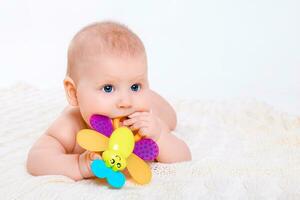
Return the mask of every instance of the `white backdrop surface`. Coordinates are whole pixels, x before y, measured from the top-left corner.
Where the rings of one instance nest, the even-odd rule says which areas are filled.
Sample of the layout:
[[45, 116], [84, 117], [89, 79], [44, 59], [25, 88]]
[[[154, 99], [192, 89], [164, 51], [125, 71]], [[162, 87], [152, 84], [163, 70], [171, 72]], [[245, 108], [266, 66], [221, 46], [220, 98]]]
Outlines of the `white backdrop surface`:
[[95, 0], [91, 1], [67, 0], [63, 1], [1, 0], [0, 12], [0, 86], [5, 87], [20, 81], [26, 82], [41, 88], [61, 87], [66, 67], [66, 54], [68, 43], [78, 30], [89, 23], [101, 20], [115, 20], [127, 25], [141, 37], [145, 44], [148, 53], [150, 82], [153, 89], [164, 96], [205, 99], [252, 98], [267, 102], [279, 109], [290, 113], [300, 115], [300, 8], [300, 2], [296, 0], [235, 0], [223, 1], [219, 0], [203, 1], [192, 0], [140, 1], [136, 0], [122, 1], [112, 0], [103, 1]]

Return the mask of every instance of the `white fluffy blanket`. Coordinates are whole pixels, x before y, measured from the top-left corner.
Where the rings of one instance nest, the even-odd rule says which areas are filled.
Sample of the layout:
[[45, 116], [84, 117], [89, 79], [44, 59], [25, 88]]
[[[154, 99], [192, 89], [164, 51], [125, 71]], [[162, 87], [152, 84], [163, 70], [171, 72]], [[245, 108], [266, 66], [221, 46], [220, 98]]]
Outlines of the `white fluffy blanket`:
[[300, 199], [300, 119], [278, 111], [264, 103], [254, 100], [229, 100], [225, 101], [171, 100], [178, 113], [178, 127], [174, 134], [186, 141], [190, 147], [193, 158], [191, 162], [172, 164], [164, 164], [156, 163], [151, 165], [153, 173], [153, 180], [149, 185], [139, 186], [128, 180], [122, 189], [118, 190], [110, 188], [101, 181], [87, 180], [76, 182], [64, 176], [47, 176], [33, 177], [26, 172], [25, 164], [27, 153], [32, 144], [58, 115], [66, 103], [63, 91], [59, 89], [39, 90], [25, 84], [19, 84], [10, 88], [0, 89], [0, 181], [0, 199], [116, 199], [240, 199]]

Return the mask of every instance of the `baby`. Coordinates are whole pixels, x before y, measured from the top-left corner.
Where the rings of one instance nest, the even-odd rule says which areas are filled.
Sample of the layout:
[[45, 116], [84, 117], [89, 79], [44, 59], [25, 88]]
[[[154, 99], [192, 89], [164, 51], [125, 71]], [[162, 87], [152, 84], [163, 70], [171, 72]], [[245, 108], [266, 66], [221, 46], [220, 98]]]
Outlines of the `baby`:
[[138, 131], [141, 136], [153, 139], [159, 147], [159, 154], [156, 161], [168, 163], [191, 160], [191, 155], [187, 144], [170, 132], [176, 128], [176, 114], [172, 107], [160, 96], [149, 88], [147, 73], [147, 61], [144, 45], [137, 35], [124, 26], [113, 22], [102, 22], [89, 25], [77, 33], [72, 40], [68, 50], [68, 65], [67, 72], [64, 82], [65, 93], [69, 104], [43, 135], [35, 143], [28, 154], [27, 171], [33, 175], [64, 175], [76, 180], [93, 177], [89, 164], [95, 159], [101, 159], [101, 155], [84, 150], [76, 142], [76, 135], [79, 130], [91, 127], [89, 120], [91, 116], [95, 114], [107, 116], [111, 118], [128, 117], [121, 123], [134, 131]]

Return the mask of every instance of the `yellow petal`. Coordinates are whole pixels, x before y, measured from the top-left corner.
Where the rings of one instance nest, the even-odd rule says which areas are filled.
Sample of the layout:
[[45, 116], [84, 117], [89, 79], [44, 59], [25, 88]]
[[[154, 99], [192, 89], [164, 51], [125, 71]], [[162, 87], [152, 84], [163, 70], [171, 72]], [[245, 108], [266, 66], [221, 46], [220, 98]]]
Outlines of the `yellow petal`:
[[143, 160], [136, 155], [134, 154], [132, 154], [128, 157], [127, 162], [127, 168], [130, 174], [135, 181], [140, 184], [146, 184], [150, 182], [152, 177], [152, 173], [150, 168], [148, 164]]
[[134, 147], [135, 143], [133, 134], [132, 132], [129, 128], [125, 127], [118, 127], [111, 135], [109, 141], [109, 149], [112, 150], [116, 151], [120, 153], [126, 158], [133, 152]]
[[89, 129], [81, 129], [77, 134], [77, 143], [83, 148], [87, 150], [97, 152], [106, 150], [108, 147], [108, 138], [102, 134], [96, 131]]

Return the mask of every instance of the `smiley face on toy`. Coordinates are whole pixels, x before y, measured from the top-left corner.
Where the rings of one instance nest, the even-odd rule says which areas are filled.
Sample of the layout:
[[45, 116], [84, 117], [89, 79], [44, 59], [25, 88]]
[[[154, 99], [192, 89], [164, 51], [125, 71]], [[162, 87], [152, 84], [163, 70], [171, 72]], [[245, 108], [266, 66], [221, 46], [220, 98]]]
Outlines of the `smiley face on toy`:
[[118, 128], [114, 131], [109, 139], [108, 149], [107, 150], [103, 152], [102, 157], [106, 164], [106, 165], [110, 167], [115, 171], [123, 170], [127, 165], [126, 159], [127, 161], [127, 159], [133, 151], [134, 147], [134, 137], [131, 131], [131, 130], [126, 127], [121, 127], [119, 128]]
[[117, 171], [123, 170], [126, 166], [127, 165], [126, 160], [127, 159], [123, 157], [116, 152], [114, 151], [108, 150], [104, 152], [103, 151], [102, 157], [105, 162], [107, 166], [112, 168], [112, 170]]

